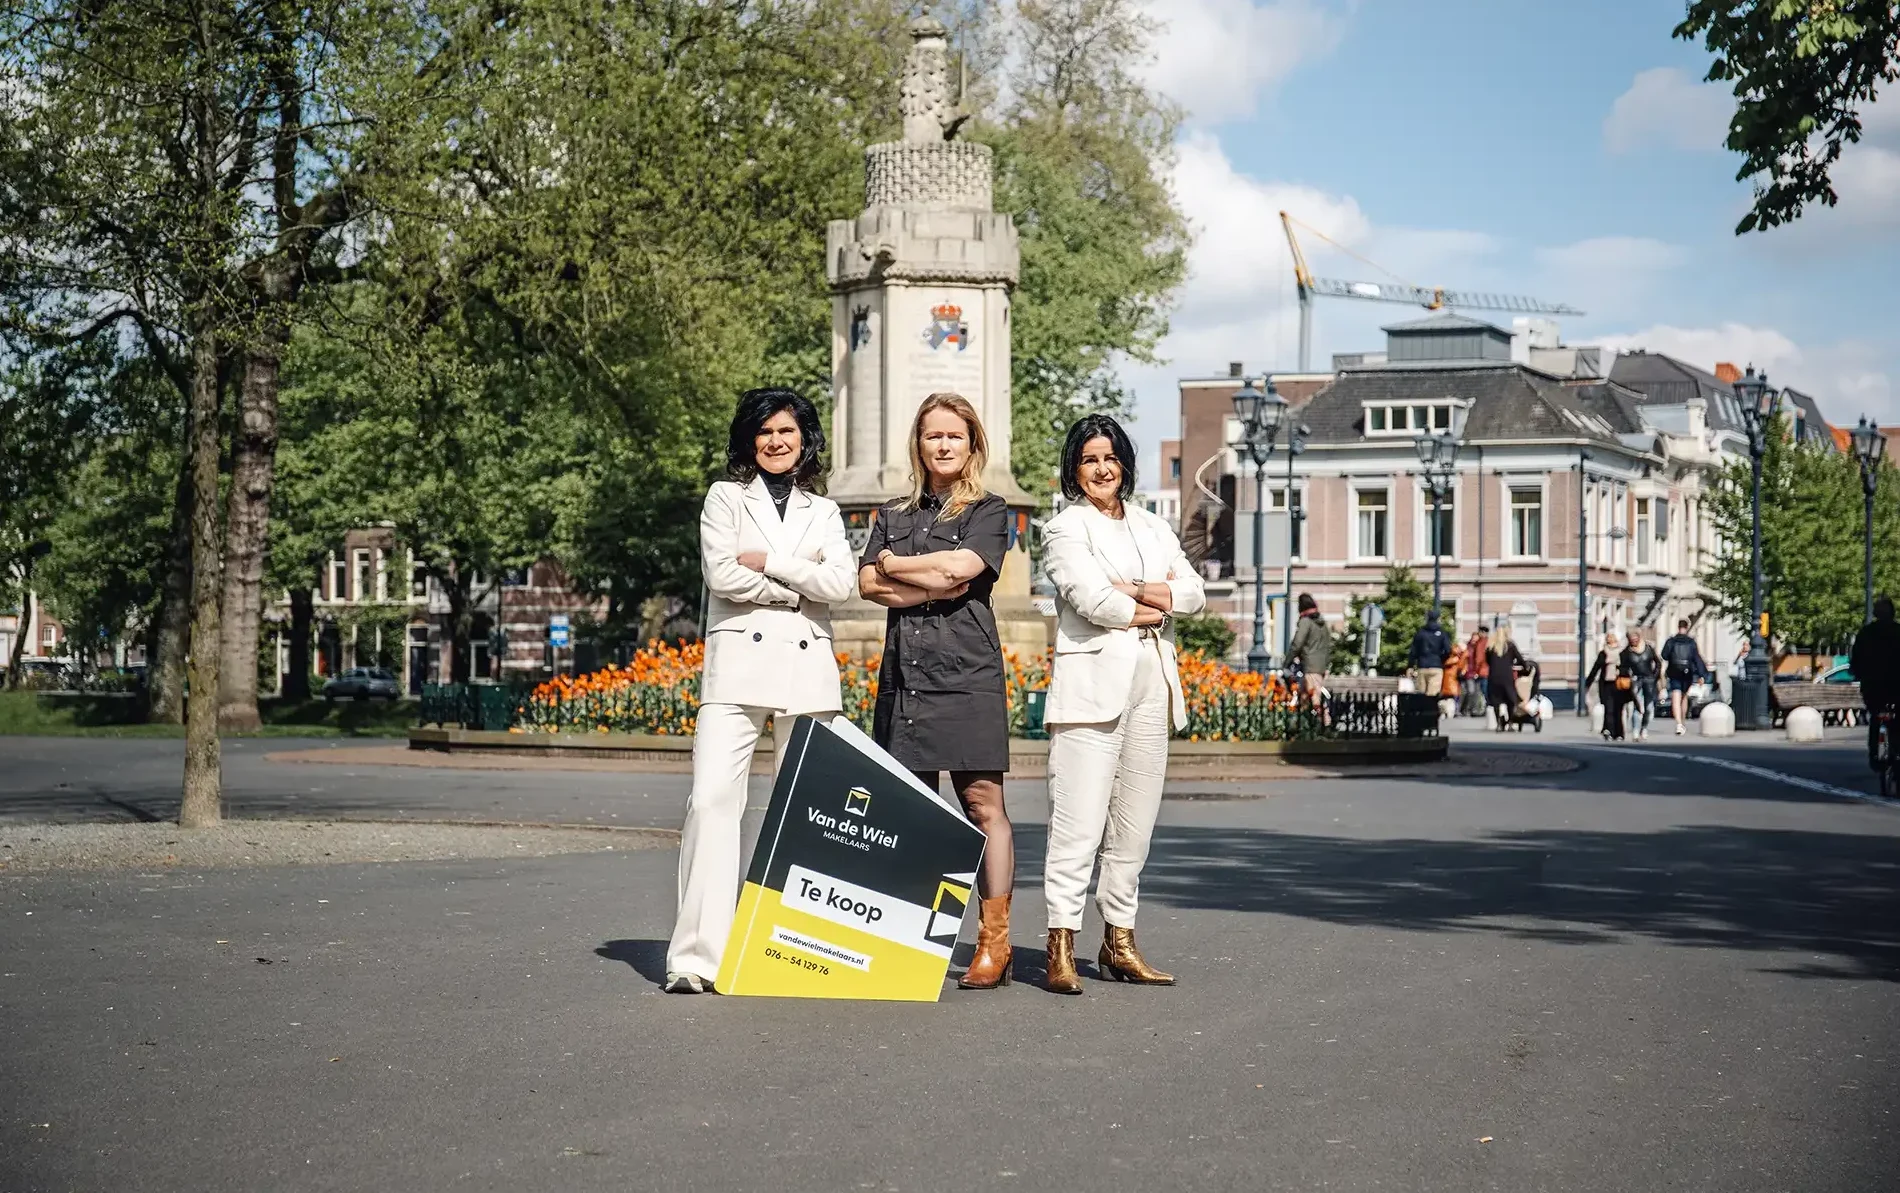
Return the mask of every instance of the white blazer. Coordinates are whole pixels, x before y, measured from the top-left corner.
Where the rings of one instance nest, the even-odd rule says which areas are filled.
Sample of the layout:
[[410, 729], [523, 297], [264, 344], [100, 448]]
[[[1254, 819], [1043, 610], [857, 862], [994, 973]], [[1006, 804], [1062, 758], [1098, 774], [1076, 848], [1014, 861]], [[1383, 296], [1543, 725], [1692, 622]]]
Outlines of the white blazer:
[[[1129, 502], [1124, 505], [1124, 521], [1117, 523], [1084, 501], [1061, 510], [1044, 528], [1043, 566], [1057, 589], [1058, 626], [1054, 662], [1044, 717], [1046, 723], [1098, 723], [1116, 720], [1125, 711], [1143, 643], [1132, 623], [1138, 603], [1112, 587], [1112, 582], [1167, 582], [1175, 615], [1198, 613], [1206, 604], [1202, 579], [1182, 552], [1176, 533], [1162, 518]], [[1186, 727], [1187, 715], [1176, 664], [1172, 624], [1160, 636], [1160, 653], [1171, 696], [1172, 723], [1176, 730]], [[1115, 560], [1133, 554], [1138, 543], [1140, 556], [1153, 570], [1149, 575], [1128, 574]]]
[[[782, 521], [763, 481], [755, 478], [747, 487], [724, 481], [713, 484], [705, 497], [700, 525], [702, 572], [709, 594], [701, 701], [767, 707], [787, 714], [841, 710], [839, 673], [832, 647], [829, 607], [855, 594], [856, 564], [837, 505], [825, 497], [794, 489]], [[766, 553], [764, 573], [740, 566], [737, 556], [752, 550]]]

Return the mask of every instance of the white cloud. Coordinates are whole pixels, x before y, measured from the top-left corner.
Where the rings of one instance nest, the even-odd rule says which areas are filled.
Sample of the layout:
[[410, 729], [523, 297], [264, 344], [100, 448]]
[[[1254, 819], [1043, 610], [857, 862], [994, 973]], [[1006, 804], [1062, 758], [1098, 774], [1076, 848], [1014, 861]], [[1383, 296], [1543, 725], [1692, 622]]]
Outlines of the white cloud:
[[1260, 95], [1273, 88], [1303, 60], [1330, 52], [1343, 34], [1343, 21], [1337, 11], [1314, 0], [1274, 0], [1265, 4], [1246, 0], [1142, 0], [1147, 11], [1166, 27], [1154, 42], [1154, 60], [1148, 73], [1149, 82], [1185, 107], [1194, 123], [1211, 124], [1254, 115]]
[[1650, 237], [1613, 235], [1589, 238], [1566, 245], [1541, 248], [1535, 251], [1534, 294], [1543, 299], [1568, 303], [1600, 316], [1614, 311], [1625, 318], [1642, 316], [1644, 307], [1663, 289], [1668, 275], [1684, 266], [1690, 256], [1683, 247]]
[[1806, 349], [1776, 329], [1731, 322], [1712, 327], [1686, 328], [1660, 324], [1638, 332], [1592, 337], [1606, 348], [1619, 352], [1637, 348], [1663, 353], [1711, 371], [1719, 361], [1767, 372], [1772, 383], [1792, 386], [1815, 397], [1825, 418], [1836, 426], [1850, 426], [1865, 413], [1884, 425], [1900, 422], [1900, 385], [1886, 370], [1887, 353], [1884, 346], [1852, 339]]
[[1697, 81], [1678, 68], [1662, 67], [1638, 72], [1629, 88], [1615, 100], [1603, 124], [1604, 145], [1611, 152], [1620, 153], [1654, 145], [1689, 150], [1721, 150], [1734, 109], [1734, 98], [1719, 86]]

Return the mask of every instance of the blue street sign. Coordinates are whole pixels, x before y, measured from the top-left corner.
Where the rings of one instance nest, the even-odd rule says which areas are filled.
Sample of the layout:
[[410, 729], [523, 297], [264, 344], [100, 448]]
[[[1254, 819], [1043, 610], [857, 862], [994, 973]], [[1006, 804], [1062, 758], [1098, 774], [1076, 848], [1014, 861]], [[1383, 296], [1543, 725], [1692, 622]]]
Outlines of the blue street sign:
[[570, 623], [567, 615], [557, 614], [549, 616], [548, 636], [550, 645], [557, 648], [563, 648], [568, 646], [570, 641]]

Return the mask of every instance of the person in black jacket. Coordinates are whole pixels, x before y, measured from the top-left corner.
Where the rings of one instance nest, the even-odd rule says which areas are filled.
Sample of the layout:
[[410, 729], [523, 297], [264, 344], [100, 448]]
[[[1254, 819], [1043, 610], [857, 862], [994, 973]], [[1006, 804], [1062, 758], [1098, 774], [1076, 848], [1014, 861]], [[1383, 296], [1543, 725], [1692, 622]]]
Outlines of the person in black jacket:
[[1645, 642], [1639, 629], [1631, 629], [1628, 635], [1628, 644], [1623, 652], [1625, 665], [1632, 681], [1632, 695], [1637, 704], [1639, 714], [1637, 736], [1639, 740], [1646, 740], [1649, 726], [1658, 702], [1657, 683], [1661, 665], [1655, 650]]
[[1894, 602], [1883, 595], [1873, 603], [1874, 618], [1857, 634], [1850, 656], [1850, 669], [1859, 685], [1863, 703], [1868, 712], [1870, 764], [1878, 766], [1878, 729], [1880, 713], [1900, 702], [1900, 624], [1896, 623]]
[[1681, 619], [1676, 633], [1664, 643], [1661, 653], [1676, 735], [1682, 735], [1685, 731], [1684, 722], [1689, 690], [1697, 682], [1709, 678], [1709, 670], [1701, 655], [1695, 639], [1689, 635], [1689, 621]]
[[1419, 692], [1437, 696], [1442, 690], [1444, 668], [1452, 653], [1452, 641], [1440, 625], [1440, 613], [1435, 609], [1428, 612], [1425, 624], [1416, 632], [1410, 645], [1409, 664], [1415, 673]]
[[1613, 632], [1606, 635], [1604, 644], [1585, 679], [1585, 685], [1596, 683], [1599, 703], [1603, 711], [1602, 736], [1607, 740], [1624, 740], [1624, 711], [1631, 684], [1628, 674], [1623, 670], [1621, 642]]

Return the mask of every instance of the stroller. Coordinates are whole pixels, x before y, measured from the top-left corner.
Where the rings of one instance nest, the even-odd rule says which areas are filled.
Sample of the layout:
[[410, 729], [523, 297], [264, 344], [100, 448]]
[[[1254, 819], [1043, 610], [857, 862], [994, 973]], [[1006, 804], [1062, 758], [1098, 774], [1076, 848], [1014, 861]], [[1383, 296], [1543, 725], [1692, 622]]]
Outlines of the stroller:
[[1497, 703], [1492, 709], [1497, 731], [1515, 730], [1520, 732], [1528, 724], [1535, 732], [1542, 733], [1545, 704], [1540, 693], [1541, 669], [1535, 661], [1523, 660], [1521, 672], [1515, 677], [1515, 686], [1518, 697], [1516, 704]]

